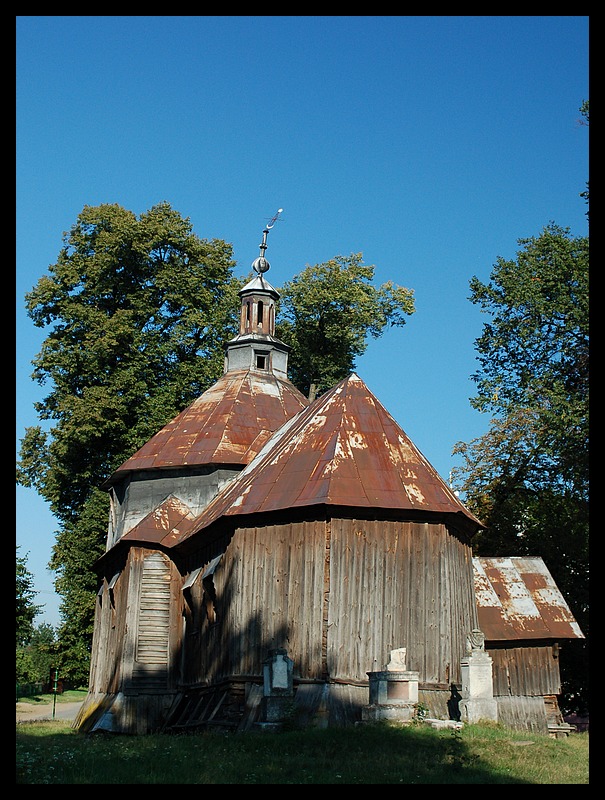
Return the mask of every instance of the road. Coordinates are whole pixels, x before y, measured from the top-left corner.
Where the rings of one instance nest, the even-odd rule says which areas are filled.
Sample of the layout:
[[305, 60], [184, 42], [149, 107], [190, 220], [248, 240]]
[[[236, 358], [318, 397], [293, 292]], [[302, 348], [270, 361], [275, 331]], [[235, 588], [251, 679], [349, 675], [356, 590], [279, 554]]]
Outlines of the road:
[[16, 702], [16, 721], [20, 722], [57, 719], [65, 721], [70, 721], [74, 720], [83, 702], [68, 703], [56, 702], [53, 715], [53, 704], [40, 704], [22, 703]]

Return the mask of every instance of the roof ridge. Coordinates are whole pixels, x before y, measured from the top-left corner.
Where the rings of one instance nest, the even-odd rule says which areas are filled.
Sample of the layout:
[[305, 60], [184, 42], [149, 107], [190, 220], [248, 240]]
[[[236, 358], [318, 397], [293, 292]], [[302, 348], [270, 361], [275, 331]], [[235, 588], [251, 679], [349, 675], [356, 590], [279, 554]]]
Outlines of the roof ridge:
[[270, 437], [254, 459], [201, 513], [184, 538], [210, 525], [221, 517], [266, 512], [313, 505], [326, 505], [395, 510], [401, 512], [429, 512], [465, 520], [465, 524], [475, 530], [482, 525], [464, 506], [388, 412], [358, 376], [350, 375], [320, 396], [288, 421]]

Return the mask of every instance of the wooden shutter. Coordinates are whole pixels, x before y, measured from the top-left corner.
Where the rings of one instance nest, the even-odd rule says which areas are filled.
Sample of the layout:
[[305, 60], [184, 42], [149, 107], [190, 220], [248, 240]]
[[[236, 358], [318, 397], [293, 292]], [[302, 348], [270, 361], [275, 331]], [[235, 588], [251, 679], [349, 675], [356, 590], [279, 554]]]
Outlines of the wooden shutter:
[[159, 553], [154, 553], [144, 559], [140, 592], [135, 660], [133, 675], [133, 682], [138, 690], [156, 691], [167, 688], [167, 680], [169, 656], [170, 593], [170, 569], [167, 560]]

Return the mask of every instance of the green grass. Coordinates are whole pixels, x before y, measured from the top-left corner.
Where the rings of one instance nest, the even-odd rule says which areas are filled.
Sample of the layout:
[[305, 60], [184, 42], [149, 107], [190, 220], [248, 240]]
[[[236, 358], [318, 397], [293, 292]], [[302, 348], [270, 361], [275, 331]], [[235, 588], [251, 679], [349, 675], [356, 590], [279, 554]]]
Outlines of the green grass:
[[[56, 704], [63, 703], [83, 702], [87, 694], [87, 689], [77, 689], [75, 690], [68, 690], [62, 693], [56, 695]], [[49, 693], [47, 694], [39, 694], [31, 696], [17, 696], [16, 701], [20, 703], [25, 703], [33, 705], [41, 705], [53, 703], [54, 694]]]
[[410, 784], [588, 784], [588, 734], [573, 734], [561, 740], [542, 735], [514, 732], [497, 725], [467, 725], [460, 731], [436, 730], [424, 725], [397, 727], [386, 724], [366, 725], [345, 729], [309, 729], [304, 731], [252, 732], [237, 734], [202, 733], [183, 735], [128, 736], [105, 734], [82, 735], [72, 730], [67, 722], [55, 721], [18, 723], [16, 744], [18, 784]]

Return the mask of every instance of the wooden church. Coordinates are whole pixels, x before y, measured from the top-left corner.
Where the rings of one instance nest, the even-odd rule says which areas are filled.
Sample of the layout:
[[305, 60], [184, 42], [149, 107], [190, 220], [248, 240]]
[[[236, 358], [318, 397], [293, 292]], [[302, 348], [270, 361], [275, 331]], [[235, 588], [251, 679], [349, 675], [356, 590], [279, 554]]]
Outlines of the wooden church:
[[106, 483], [111, 502], [106, 551], [96, 564], [99, 580], [88, 695], [73, 726], [83, 732], [102, 730], [133, 734], [213, 728], [245, 731], [261, 721], [270, 659], [276, 655], [289, 665], [287, 690], [290, 716], [302, 725], [347, 725], [359, 722], [368, 703], [369, 674], [382, 670], [391, 652], [405, 647], [408, 669], [418, 676], [418, 700], [434, 718], [449, 719], [452, 689], [459, 686], [469, 631], [484, 630], [487, 650], [494, 659], [494, 688], [501, 720], [514, 727], [544, 730], [561, 721], [556, 698], [559, 692], [558, 649], [561, 640], [583, 636], [541, 560], [474, 560], [470, 540], [483, 525], [460, 501], [364, 383], [353, 373], [311, 403], [287, 380], [288, 346], [275, 337], [276, 290], [266, 281], [266, 228], [260, 255], [252, 264], [255, 276], [241, 291], [240, 333], [226, 345], [224, 375], [118, 468]]

